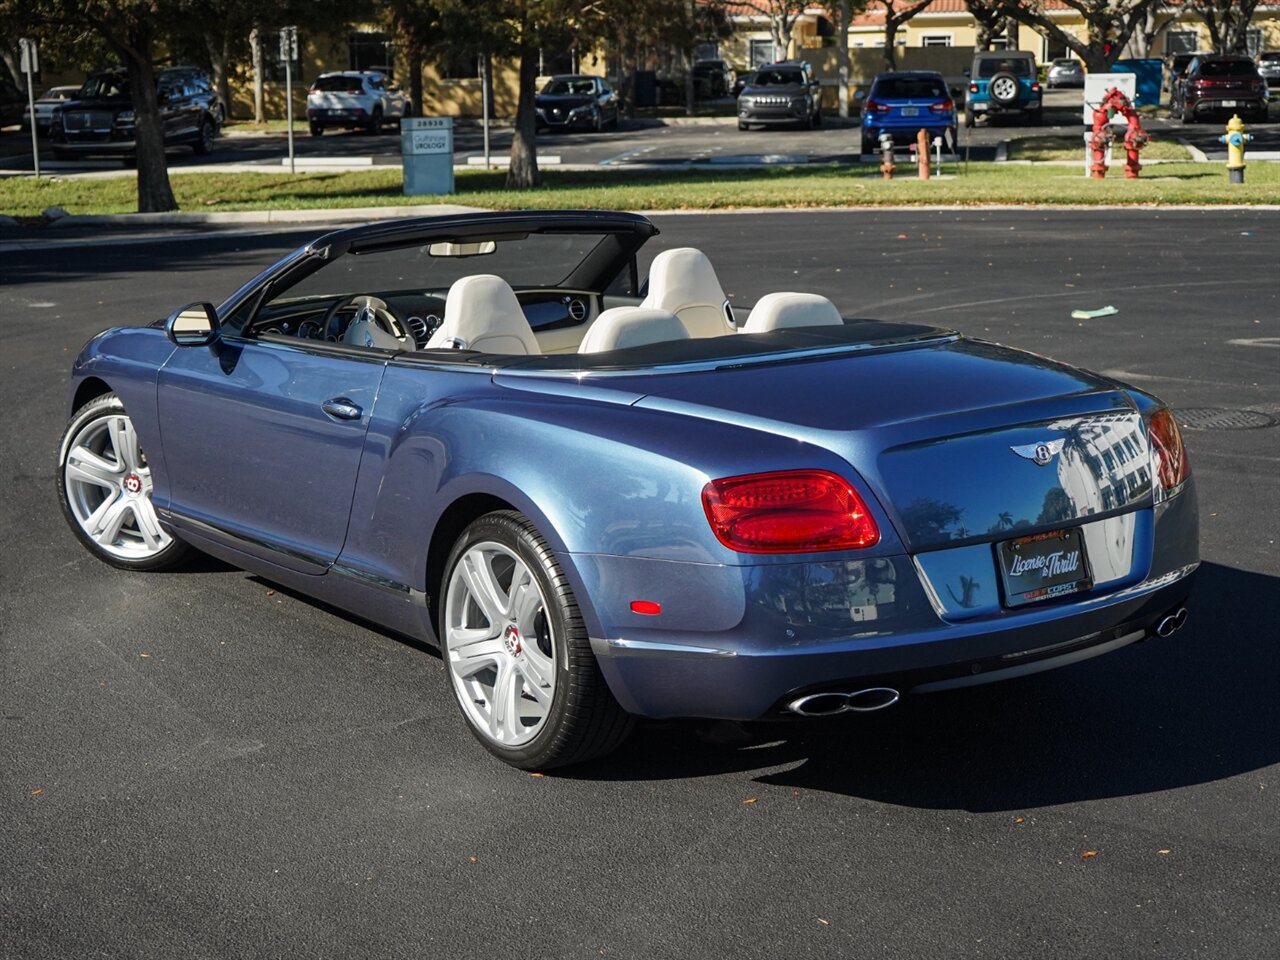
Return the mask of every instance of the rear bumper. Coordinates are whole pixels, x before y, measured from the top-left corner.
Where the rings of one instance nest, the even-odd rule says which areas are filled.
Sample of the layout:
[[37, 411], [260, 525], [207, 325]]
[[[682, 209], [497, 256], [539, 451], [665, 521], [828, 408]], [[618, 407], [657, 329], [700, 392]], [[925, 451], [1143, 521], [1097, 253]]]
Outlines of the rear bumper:
[[[1193, 492], [1152, 509], [1143, 523], [1155, 536], [1136, 538], [1130, 570], [1112, 583], [1071, 600], [993, 611], [966, 620], [967, 612], [939, 609], [910, 557], [737, 567], [607, 558], [574, 558], [588, 594], [596, 601], [592, 646], [612, 691], [627, 711], [649, 717], [703, 717], [749, 720], [779, 715], [786, 703], [805, 694], [885, 685], [906, 693], [1005, 679], [1086, 659], [1150, 635], [1161, 618], [1185, 605], [1198, 564], [1196, 507]], [[621, 623], [598, 623], [601, 609], [615, 609], [628, 598], [663, 599], [662, 617], [617, 616]], [[683, 628], [663, 629], [660, 622], [669, 619]]]
[[1226, 116], [1235, 113], [1252, 113], [1265, 115], [1267, 111], [1267, 103], [1265, 98], [1261, 96], [1224, 96], [1217, 98], [1200, 98], [1189, 108], [1191, 113], [1196, 117], [1213, 115], [1222, 115]]
[[972, 109], [975, 114], [992, 114], [1037, 112], [1042, 109], [1042, 100], [1029, 101], [1008, 105], [1001, 104], [991, 100], [972, 102]]

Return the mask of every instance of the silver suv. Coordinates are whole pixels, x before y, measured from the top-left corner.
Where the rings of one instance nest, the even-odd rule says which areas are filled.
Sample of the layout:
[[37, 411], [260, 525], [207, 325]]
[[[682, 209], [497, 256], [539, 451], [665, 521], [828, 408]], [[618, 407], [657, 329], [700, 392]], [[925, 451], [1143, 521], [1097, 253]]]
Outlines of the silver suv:
[[378, 133], [386, 121], [397, 121], [411, 114], [407, 96], [383, 73], [374, 71], [367, 72], [347, 71], [322, 74], [315, 79], [308, 93], [307, 110], [310, 131], [313, 136], [320, 136], [327, 127], [357, 128], [372, 133]]

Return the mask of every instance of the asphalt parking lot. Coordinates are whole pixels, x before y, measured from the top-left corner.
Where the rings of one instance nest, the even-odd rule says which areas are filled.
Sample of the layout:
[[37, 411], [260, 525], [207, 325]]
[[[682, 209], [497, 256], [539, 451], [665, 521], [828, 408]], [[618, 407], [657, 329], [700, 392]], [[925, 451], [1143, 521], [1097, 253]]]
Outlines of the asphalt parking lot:
[[[1169, 641], [1144, 643], [1058, 672], [917, 700], [858, 722], [774, 725], [744, 731], [691, 723], [643, 724], [620, 751], [595, 765], [533, 778], [492, 761], [463, 729], [434, 653], [211, 560], [168, 576], [120, 573], [88, 557], [63, 525], [53, 490], [54, 449], [65, 418], [65, 373], [83, 341], [108, 324], [151, 320], [190, 300], [218, 298], [315, 231], [248, 235], [202, 231], [0, 255], [0, 395], [9, 411], [0, 432], [9, 465], [0, 554], [0, 957], [729, 957], [1271, 957], [1280, 934], [1280, 555], [1280, 427], [1186, 430], [1201, 505], [1203, 560], [1187, 627]], [[694, 245], [707, 251], [735, 303], [783, 288], [826, 293], [849, 315], [932, 322], [1124, 377], [1186, 411], [1217, 408], [1280, 419], [1280, 230], [1273, 210], [852, 211], [660, 217], [656, 247]], [[1071, 320], [1070, 310], [1110, 305], [1120, 312], [1101, 320]]]
[[[537, 143], [543, 164], [578, 165], [624, 168], [642, 165], [708, 165], [836, 163], [857, 163], [859, 129], [830, 120], [826, 127], [810, 131], [786, 128], [739, 130], [732, 116], [686, 124], [677, 119], [671, 125], [623, 120], [618, 130], [540, 134]], [[1082, 131], [1082, 91], [1067, 89], [1046, 91], [1044, 126], [1021, 126], [1013, 119], [980, 120], [976, 128], [959, 130], [960, 152], [973, 161], [994, 161], [1002, 141], [1047, 135], [1075, 135]], [[282, 158], [288, 156], [286, 135], [245, 135], [233, 127], [216, 141], [211, 155], [197, 158], [186, 147], [169, 150], [170, 169], [240, 164], [280, 170]], [[343, 161], [366, 158], [375, 163], [399, 164], [400, 139], [391, 126], [377, 136], [353, 131], [331, 131], [320, 137], [295, 135], [295, 155], [304, 162], [328, 158]], [[1214, 160], [1225, 160], [1225, 148], [1216, 141], [1224, 125], [1212, 123], [1185, 126], [1161, 117], [1144, 117], [1144, 126], [1151, 132], [1188, 141]], [[29, 139], [12, 132], [0, 134], [0, 170], [31, 169]], [[119, 159], [89, 158], [54, 162], [46, 144], [41, 149], [44, 170], [70, 173], [121, 170]], [[473, 164], [483, 160], [483, 131], [469, 122], [455, 128], [455, 163]], [[1280, 122], [1249, 125], [1254, 138], [1249, 148], [1254, 153], [1280, 151]], [[505, 160], [511, 145], [511, 128], [499, 125], [491, 131], [491, 158]], [[1271, 108], [1274, 121], [1280, 121], [1279, 102]]]

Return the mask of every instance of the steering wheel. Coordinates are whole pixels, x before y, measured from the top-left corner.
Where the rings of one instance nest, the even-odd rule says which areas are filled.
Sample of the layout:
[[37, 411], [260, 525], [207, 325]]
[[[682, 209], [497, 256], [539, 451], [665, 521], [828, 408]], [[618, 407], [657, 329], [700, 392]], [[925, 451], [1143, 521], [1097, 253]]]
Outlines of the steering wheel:
[[338, 298], [330, 307], [321, 322], [322, 339], [328, 342], [340, 342], [350, 320], [345, 324], [340, 323], [340, 315], [346, 308], [354, 307], [358, 310], [367, 307], [377, 326], [386, 332], [400, 339], [408, 338], [411, 343], [413, 338], [397, 317], [390, 310], [386, 302], [376, 296], [359, 294]]

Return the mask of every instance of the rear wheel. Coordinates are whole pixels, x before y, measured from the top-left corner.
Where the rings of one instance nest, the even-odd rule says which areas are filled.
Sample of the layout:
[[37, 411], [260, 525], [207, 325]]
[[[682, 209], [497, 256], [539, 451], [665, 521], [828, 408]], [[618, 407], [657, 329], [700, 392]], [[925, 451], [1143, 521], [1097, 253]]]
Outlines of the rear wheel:
[[876, 140], [863, 134], [861, 138], [861, 155], [873, 155], [877, 152], [878, 144]]
[[119, 398], [111, 392], [88, 402], [73, 415], [62, 438], [57, 465], [58, 496], [65, 518], [78, 538], [92, 554], [107, 563], [120, 568], [138, 570], [163, 570], [177, 566], [191, 550], [161, 527], [152, 503], [152, 476], [149, 462], [139, 446], [136, 431]]
[[630, 730], [633, 719], [621, 709], [606, 684], [594, 657], [578, 605], [548, 543], [524, 516], [509, 510], [487, 514], [469, 525], [454, 546], [446, 565], [439, 616], [441, 646], [454, 696], [472, 733], [495, 756], [520, 769], [545, 769], [589, 760], [617, 748]]
[[964, 111], [964, 124], [966, 128], [974, 128], [976, 119], [972, 105], [966, 104]]
[[214, 126], [209, 118], [203, 118], [200, 124], [197, 140], [192, 145], [194, 154], [204, 156], [212, 152], [215, 131]]

